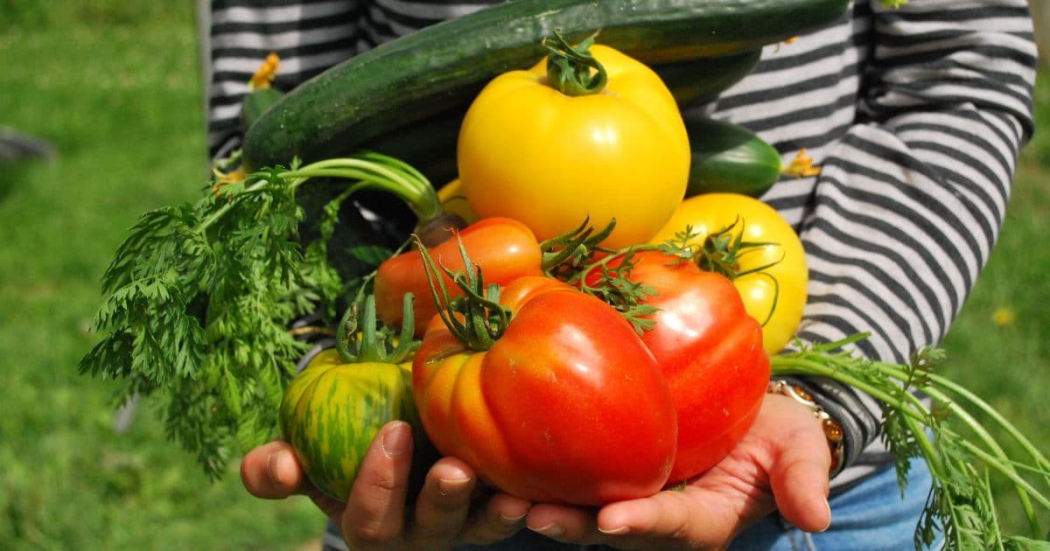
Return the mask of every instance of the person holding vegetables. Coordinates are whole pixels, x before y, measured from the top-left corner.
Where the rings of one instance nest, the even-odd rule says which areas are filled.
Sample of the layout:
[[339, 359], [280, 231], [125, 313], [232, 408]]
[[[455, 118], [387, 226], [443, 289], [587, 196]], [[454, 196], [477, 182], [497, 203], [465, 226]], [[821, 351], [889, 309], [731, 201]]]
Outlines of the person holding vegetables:
[[[684, 107], [684, 116], [727, 120], [753, 129], [785, 155], [805, 150], [820, 168], [785, 176], [761, 197], [788, 221], [804, 245], [810, 272], [803, 322], [796, 335], [800, 344], [835, 341], [862, 331], [871, 335], [855, 344], [856, 352], [872, 359], [900, 363], [944, 336], [991, 252], [1004, 215], [1017, 154], [1032, 134], [1031, 98], [1036, 52], [1025, 0], [857, 0], [836, 23], [791, 41], [765, 47], [754, 70], [714, 99]], [[413, 446], [409, 427], [403, 422], [388, 423], [374, 440], [347, 503], [339, 503], [311, 488], [287, 443], [275, 441], [250, 451], [242, 461], [242, 476], [249, 493], [273, 500], [300, 493], [309, 494], [334, 523], [326, 548], [394, 547], [429, 549], [482, 543], [515, 548], [586, 545], [662, 549], [676, 546], [753, 549], [897, 549], [909, 547], [930, 486], [929, 473], [921, 463], [913, 463], [904, 493], [899, 490], [891, 456], [879, 436], [880, 403], [860, 391], [819, 378], [797, 377], [786, 383], [805, 392], [842, 428], [844, 447], [832, 449], [810, 406], [788, 392], [769, 392], [749, 433], [723, 461], [679, 491], [664, 491], [648, 498], [609, 504], [599, 510], [538, 503], [483, 488], [473, 470], [455, 457], [441, 458], [430, 470], [419, 496], [406, 495]], [[240, 145], [239, 109], [250, 75], [271, 50], [283, 60], [275, 84], [286, 91], [338, 62], [396, 36], [500, 2], [214, 1], [200, 9], [211, 18], [204, 27], [209, 47], [209, 151], [222, 158]], [[388, 228], [398, 215], [370, 203], [363, 217]]]

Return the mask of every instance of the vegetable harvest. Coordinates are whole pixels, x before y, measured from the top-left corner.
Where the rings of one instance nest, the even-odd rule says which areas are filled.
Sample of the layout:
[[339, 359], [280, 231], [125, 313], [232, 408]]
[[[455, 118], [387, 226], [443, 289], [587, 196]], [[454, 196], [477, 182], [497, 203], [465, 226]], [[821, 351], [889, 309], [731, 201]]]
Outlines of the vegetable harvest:
[[[489, 485], [534, 500], [591, 506], [655, 494], [712, 468], [747, 434], [772, 376], [813, 375], [839, 380], [873, 396], [884, 405], [883, 439], [896, 456], [899, 479], [916, 458], [930, 466], [935, 483], [915, 540], [926, 543], [939, 526], [955, 548], [1003, 548], [1037, 544], [1047, 534], [1039, 519], [1050, 511], [1050, 461], [1000, 414], [972, 393], [933, 371], [943, 352], [922, 349], [907, 366], [868, 361], [847, 352], [862, 336], [783, 352], [800, 324], [808, 276], [801, 244], [791, 227], [753, 195], [702, 190], [686, 199], [691, 149], [674, 96], [664, 87], [651, 87], [639, 110], [659, 99], [654, 126], [625, 126], [622, 135], [658, 142], [666, 158], [632, 140], [623, 140], [628, 166], [614, 167], [589, 138], [536, 125], [526, 129], [537, 152], [556, 142], [565, 150], [549, 157], [501, 156], [493, 137], [521, 128], [495, 118], [505, 101], [457, 78], [454, 69], [466, 59], [444, 61], [434, 91], [410, 87], [401, 99], [366, 104], [376, 117], [335, 121], [310, 143], [299, 133], [318, 112], [304, 114], [301, 98], [332, 93], [316, 87], [281, 98], [251, 126], [243, 157], [228, 160], [252, 169], [241, 178], [218, 171], [198, 202], [145, 213], [117, 252], [101, 283], [107, 297], [93, 325], [107, 335], [80, 361], [80, 372], [121, 381], [124, 393], [146, 392], [161, 400], [169, 433], [215, 478], [242, 451], [278, 436], [289, 440], [312, 482], [333, 497], [345, 500], [364, 452], [381, 423], [399, 417], [424, 428], [415, 435], [470, 464]], [[643, 2], [637, 9], [651, 17], [672, 5], [715, 29], [723, 21], [753, 20], [757, 29], [734, 28], [727, 37], [754, 36], [731, 45], [707, 37], [681, 59], [663, 59], [674, 39], [682, 39], [683, 19], [650, 28], [643, 16], [640, 35], [611, 13], [593, 20], [579, 0], [555, 2], [573, 25], [563, 36], [578, 40], [609, 23], [596, 40], [634, 44], [646, 63], [685, 61], [721, 50], [738, 55], [791, 35], [761, 24], [761, 17], [797, 8], [803, 30], [840, 13], [847, 3], [837, 0], [741, 0], [739, 14], [717, 2]], [[440, 112], [398, 114], [448, 91], [481, 105], [466, 118], [456, 159], [469, 212], [481, 216], [472, 225], [446, 211], [427, 176], [406, 160], [365, 150], [326, 159], [336, 137], [361, 129], [360, 144], [430, 120]], [[348, 249], [331, 245], [343, 205], [361, 189], [390, 193], [408, 205], [419, 223], [398, 249], [362, 229]], [[991, 475], [1009, 479], [1031, 524], [1031, 539], [1001, 533], [988, 488]], [[453, 30], [503, 21], [540, 21], [539, 2], [523, 1], [453, 26]], [[307, 348], [302, 333], [333, 333], [338, 344], [297, 374], [295, 364]], [[751, 154], [730, 169], [772, 179], [772, 155], [757, 141], [748, 142]], [[506, 53], [513, 79], [540, 45], [509, 45], [503, 34], [485, 55]], [[452, 41], [452, 30], [440, 29], [380, 50], [373, 57], [398, 58], [430, 41]], [[575, 78], [585, 85], [602, 72], [590, 62], [586, 42], [556, 49], [580, 69]], [[318, 220], [307, 220], [300, 202], [305, 184], [326, 188], [330, 197]], [[1020, 444], [1024, 457], [1009, 456], [979, 418], [985, 418]], [[339, 273], [334, 255], [347, 255], [361, 267], [358, 273]], [[604, 192], [621, 172], [639, 182]], [[545, 88], [540, 110], [566, 99]], [[293, 328], [292, 321], [310, 313], [321, 317], [314, 325]], [[579, 102], [565, 101], [563, 118], [581, 117]], [[294, 122], [292, 137], [272, 131], [277, 120]], [[420, 67], [411, 63], [384, 76], [394, 82], [400, 69], [419, 78]], [[651, 159], [673, 168], [629, 172]], [[626, 63], [597, 44], [593, 57]], [[339, 83], [352, 64], [318, 81]], [[712, 138], [708, 151], [727, 150], [730, 143]], [[643, 194], [662, 194], [656, 206], [639, 201]], [[914, 396], [913, 389], [932, 397], [932, 408]], [[573, 196], [570, 187], [594, 186], [586, 194]], [[566, 197], [582, 211], [555, 206]], [[532, 75], [529, 87], [551, 78]]]

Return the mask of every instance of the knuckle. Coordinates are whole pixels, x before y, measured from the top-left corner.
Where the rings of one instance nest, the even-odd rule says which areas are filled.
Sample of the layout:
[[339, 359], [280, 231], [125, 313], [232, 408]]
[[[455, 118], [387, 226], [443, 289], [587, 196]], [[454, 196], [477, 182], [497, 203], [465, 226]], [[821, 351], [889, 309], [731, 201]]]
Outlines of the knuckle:
[[371, 548], [385, 548], [394, 543], [398, 536], [398, 532], [381, 523], [373, 522], [368, 522], [345, 527], [344, 530], [344, 537], [348, 544], [350, 549]]
[[385, 472], [383, 473], [377, 473], [369, 479], [368, 484], [374, 492], [386, 494], [393, 493], [401, 489], [404, 483], [392, 472]]

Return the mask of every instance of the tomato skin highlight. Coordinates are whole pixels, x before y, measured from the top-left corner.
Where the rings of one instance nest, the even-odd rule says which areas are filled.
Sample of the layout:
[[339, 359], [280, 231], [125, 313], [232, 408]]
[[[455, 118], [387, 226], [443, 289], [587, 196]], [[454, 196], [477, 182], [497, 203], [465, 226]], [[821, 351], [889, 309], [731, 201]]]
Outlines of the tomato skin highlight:
[[685, 126], [674, 98], [656, 74], [646, 66], [612, 48], [594, 44], [589, 50], [608, 72], [608, 84], [602, 93], [569, 97], [547, 84], [545, 60], [527, 71], [511, 71], [494, 78], [475, 99], [462, 122], [457, 148], [457, 161], [462, 191], [480, 217], [505, 216], [523, 221], [543, 240], [567, 233], [588, 219], [595, 227], [603, 227], [615, 218], [617, 226], [604, 245], [614, 248], [645, 242], [667, 221], [686, 192], [691, 156]]
[[[524, 275], [541, 275], [542, 254], [535, 236], [528, 227], [517, 221], [505, 218], [491, 218], [479, 221], [457, 232], [451, 239], [428, 249], [437, 264], [456, 272], [463, 272], [464, 264], [460, 250], [461, 243], [475, 265], [482, 267], [486, 283], [504, 284]], [[410, 250], [384, 261], [378, 268], [374, 288], [377, 315], [387, 326], [399, 327], [402, 319], [402, 299], [405, 294], [411, 292], [415, 298], [413, 309], [416, 335], [422, 335], [428, 323], [437, 311], [419, 250]], [[461, 292], [447, 275], [441, 274], [451, 297], [461, 296]]]
[[413, 362], [413, 390], [424, 427], [438, 451], [466, 460], [489, 485], [536, 502], [595, 505], [652, 495], [664, 486], [673, 463], [677, 439], [676, 414], [668, 385], [654, 359], [628, 323], [610, 306], [554, 279], [527, 276], [510, 283], [501, 301], [514, 315], [500, 339], [487, 352], [470, 351], [436, 319], [431, 323]]
[[682, 232], [690, 225], [695, 235], [690, 244], [701, 245], [710, 234], [737, 223], [731, 233], [735, 236], [743, 232], [744, 241], [772, 243], [751, 250], [739, 257], [739, 270], [745, 271], [769, 265], [759, 273], [753, 273], [736, 278], [733, 283], [739, 291], [748, 313], [760, 322], [766, 322], [762, 328], [764, 347], [768, 354], [778, 354], [793, 338], [800, 324], [807, 299], [808, 269], [803, 246], [796, 232], [777, 211], [757, 198], [735, 193], [708, 193], [685, 199], [665, 226], [650, 242], [661, 243], [674, 238], [676, 232]]

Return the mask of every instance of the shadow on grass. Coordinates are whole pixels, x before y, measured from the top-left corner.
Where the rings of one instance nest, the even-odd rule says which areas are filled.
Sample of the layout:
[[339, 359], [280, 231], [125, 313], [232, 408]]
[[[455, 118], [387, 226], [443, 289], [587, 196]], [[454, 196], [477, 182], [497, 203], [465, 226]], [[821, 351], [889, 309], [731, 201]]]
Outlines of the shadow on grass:
[[35, 137], [19, 133], [9, 128], [0, 128], [0, 201], [4, 200], [25, 178], [27, 173], [34, 165], [53, 160], [57, 155], [55, 147], [48, 142]]

